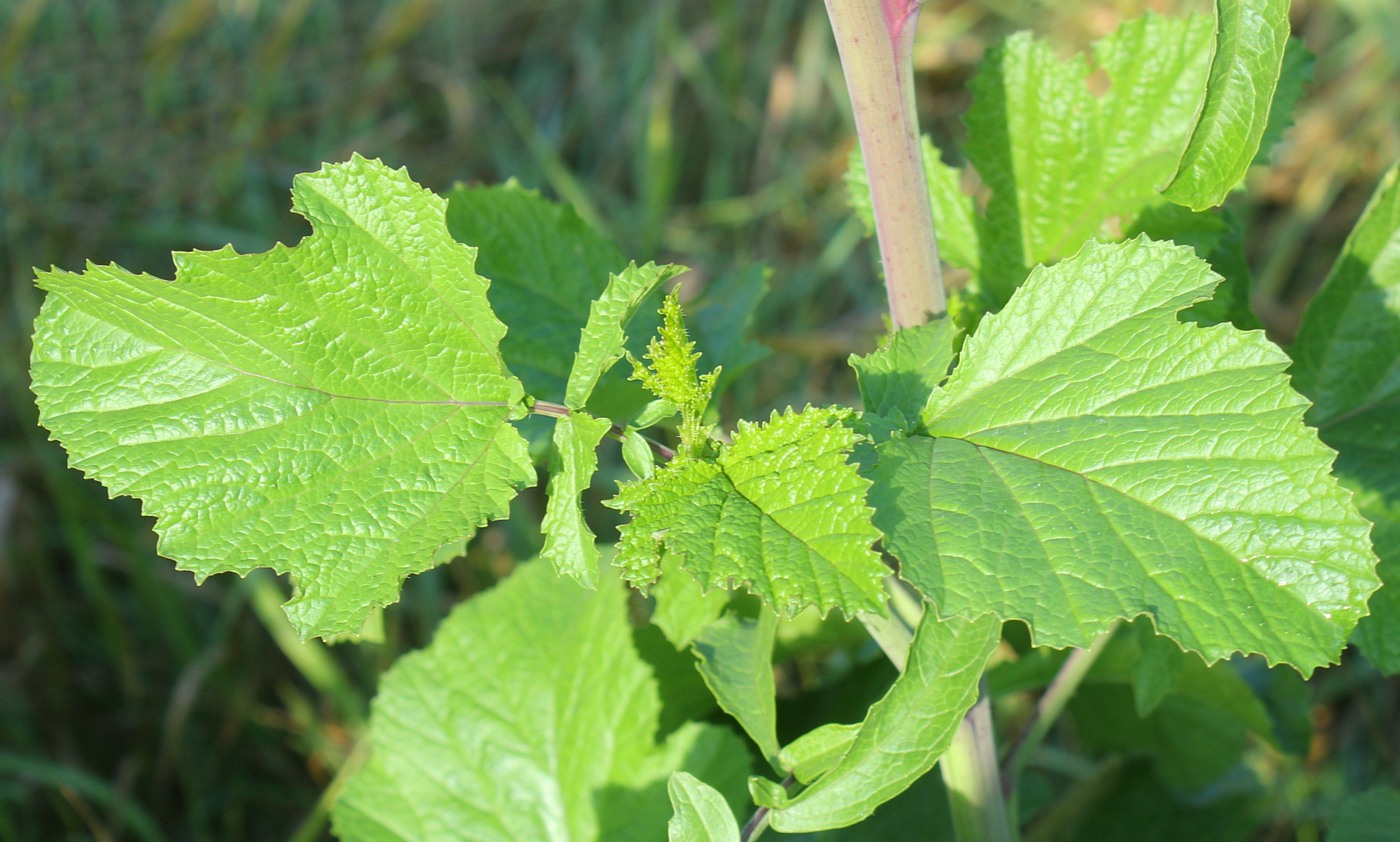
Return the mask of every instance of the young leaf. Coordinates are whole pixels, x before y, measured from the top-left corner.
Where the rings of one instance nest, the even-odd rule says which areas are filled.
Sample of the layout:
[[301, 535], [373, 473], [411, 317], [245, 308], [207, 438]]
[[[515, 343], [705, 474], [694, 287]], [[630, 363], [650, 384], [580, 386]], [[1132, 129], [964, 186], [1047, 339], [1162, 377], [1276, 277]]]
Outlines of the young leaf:
[[711, 786], [683, 771], [674, 772], [667, 786], [674, 814], [668, 826], [668, 842], [740, 842], [739, 830], [733, 813], [723, 797]]
[[523, 439], [507, 421], [523, 409], [521, 384], [505, 370], [498, 348], [505, 329], [487, 306], [487, 282], [473, 271], [474, 251], [455, 243], [443, 225], [444, 201], [414, 184], [404, 172], [358, 157], [295, 179], [293, 206], [316, 231], [295, 247], [241, 256], [231, 249], [177, 254], [175, 282], [94, 265], [84, 273], [42, 272], [37, 281], [49, 293], [36, 325], [31, 375], [43, 422], [68, 450], [72, 465], [106, 484], [112, 493], [139, 497], [156, 521], [160, 551], [200, 577], [267, 566], [291, 574], [298, 590], [286, 610], [303, 636], [355, 631], [373, 608], [393, 602], [404, 577], [431, 567], [436, 549], [505, 514], [511, 497], [534, 478]]
[[428, 649], [401, 658], [383, 679], [373, 707], [369, 736], [373, 746], [368, 762], [351, 776], [332, 813], [336, 835], [345, 840], [559, 840], [563, 842], [661, 838], [671, 811], [662, 783], [680, 768], [731, 791], [741, 787], [749, 760], [740, 740], [721, 727], [692, 723], [671, 734], [662, 745], [655, 742], [659, 706], [656, 682], [635, 649], [627, 617], [626, 592], [610, 574], [598, 590], [589, 592], [555, 576], [547, 564], [531, 563], [521, 567], [495, 589], [459, 606], [441, 625]]
[[[973, 104], [967, 115], [969, 158], [992, 192], [983, 233], [981, 285], [991, 310], [998, 309], [1025, 278], [1029, 267], [1073, 254], [1114, 215], [1131, 215], [1160, 200], [1157, 189], [1174, 171], [1189, 134], [1207, 76], [1211, 21], [1202, 16], [1174, 20], [1150, 14], [1122, 25], [1118, 31], [1094, 44], [1092, 64], [1080, 56], [1062, 62], [1050, 44], [1020, 33], [988, 53], [972, 83]], [[1090, 86], [1100, 79], [1108, 89], [1096, 97]]]
[[770, 819], [773, 829], [789, 833], [844, 827], [860, 821], [930, 770], [950, 744], [955, 730], [977, 698], [978, 684], [987, 660], [1000, 641], [1000, 623], [988, 614], [970, 622], [956, 619], [941, 621], [926, 611], [912, 642], [906, 669], [884, 697], [871, 708], [853, 743], [834, 768], [794, 798], [779, 798]]
[[585, 522], [580, 504], [581, 495], [589, 486], [597, 467], [596, 448], [611, 427], [609, 420], [594, 418], [579, 410], [557, 419], [553, 435], [555, 451], [551, 464], [546, 510], [541, 527], [545, 538], [540, 556], [552, 563], [560, 574], [570, 576], [586, 587], [596, 587], [598, 554], [594, 535]]
[[923, 412], [928, 437], [895, 438], [880, 448], [872, 499], [889, 548], [903, 563], [901, 570], [945, 615], [971, 616], [987, 610], [1026, 621], [1043, 646], [1086, 646], [1116, 619], [1150, 614], [1159, 632], [1214, 661], [1238, 651], [1262, 653], [1272, 663], [1289, 662], [1305, 674], [1335, 658], [1377, 584], [1366, 524], [1329, 472], [1332, 454], [1300, 420], [1306, 403], [1286, 386], [1283, 355], [1259, 333], [1244, 333], [1226, 325], [1204, 328], [1179, 322], [1174, 314], [1208, 294], [1219, 280], [1188, 248], [1140, 239], [1117, 245], [1090, 243], [1075, 258], [1036, 271], [1001, 314], [987, 318], [962, 350], [963, 361]]
[[682, 567], [708, 587], [731, 587], [741, 581], [778, 611], [791, 613], [811, 604], [824, 611], [838, 606], [847, 614], [883, 611], [884, 595], [880, 583], [888, 571], [871, 547], [880, 536], [872, 525], [865, 497], [869, 484], [846, 459], [859, 437], [845, 426], [850, 410], [809, 408], [802, 412], [775, 413], [767, 424], [740, 423], [731, 445], [721, 449], [716, 462], [681, 456], [647, 480], [626, 484], [608, 505], [629, 512], [634, 520], [623, 527], [616, 558], [627, 580], [643, 588], [658, 577], [663, 554], [683, 554]]
[[851, 356], [849, 362], [856, 372], [867, 421], [877, 418], [893, 429], [911, 433], [918, 425], [919, 415], [930, 393], [946, 377], [954, 355], [954, 345], [959, 335], [958, 327], [949, 318], [939, 318], [917, 327], [894, 331], [880, 349], [866, 356]]
[[1219, 205], [1244, 176], [1260, 149], [1261, 141], [1270, 122], [1270, 108], [1278, 85], [1288, 41], [1290, 0], [1216, 0], [1216, 31], [1206, 92], [1192, 134], [1171, 181], [1161, 191], [1167, 199], [1199, 211]]
[[683, 458], [708, 455], [710, 448], [704, 416], [720, 372], [712, 371], [702, 376], [698, 374], [696, 365], [700, 357], [686, 331], [677, 293], [673, 292], [664, 299], [661, 311], [663, 322], [658, 334], [648, 345], [646, 366], [633, 359], [634, 379], [640, 382], [658, 399], [677, 408], [682, 416], [680, 431], [681, 443], [679, 453]]
[[779, 745], [776, 730], [776, 707], [772, 655], [778, 619], [776, 614], [765, 606], [759, 605], [756, 617], [745, 616], [734, 608], [706, 627], [692, 644], [699, 661], [697, 667], [721, 708], [738, 722], [775, 769], [781, 768], [778, 764]]
[[612, 276], [602, 295], [591, 305], [588, 321], [584, 327], [566, 388], [565, 404], [572, 409], [582, 409], [602, 376], [623, 356], [626, 337], [624, 329], [645, 299], [665, 281], [684, 271], [684, 267], [649, 263], [641, 267], [632, 264], [620, 273]]

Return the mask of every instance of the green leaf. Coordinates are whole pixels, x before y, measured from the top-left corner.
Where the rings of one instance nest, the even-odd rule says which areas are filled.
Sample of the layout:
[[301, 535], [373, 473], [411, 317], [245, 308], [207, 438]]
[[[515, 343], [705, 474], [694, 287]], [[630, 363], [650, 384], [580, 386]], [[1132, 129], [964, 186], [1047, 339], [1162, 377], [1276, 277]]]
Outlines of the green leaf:
[[649, 263], [639, 268], [634, 262], [621, 272], [611, 277], [603, 293], [590, 307], [588, 320], [582, 331], [577, 354], [571, 369], [566, 390], [565, 404], [572, 409], [582, 409], [603, 375], [623, 356], [626, 339], [624, 328], [633, 317], [642, 303], [665, 281], [685, 271], [684, 267]]
[[663, 554], [683, 554], [682, 566], [707, 587], [728, 588], [741, 581], [779, 612], [792, 613], [811, 604], [824, 611], [839, 606], [848, 615], [861, 611], [882, 612], [885, 599], [880, 583], [888, 571], [871, 545], [879, 538], [864, 500], [869, 484], [846, 459], [859, 437], [845, 426], [851, 410], [809, 408], [802, 412], [775, 413], [766, 425], [741, 421], [730, 445], [721, 449], [716, 462], [684, 457], [671, 461], [650, 479], [626, 484], [608, 505], [631, 513], [632, 522], [622, 527], [616, 560], [628, 581], [642, 588], [657, 579]]
[[1358, 645], [1368, 660], [1386, 675], [1400, 674], [1400, 506], [1386, 506], [1378, 500], [1372, 492], [1362, 492], [1358, 497], [1362, 512], [1373, 524], [1372, 540], [1380, 561], [1377, 570], [1384, 585], [1371, 597], [1369, 604], [1370, 614], [1361, 620], [1352, 636], [1352, 641]]
[[629, 429], [624, 432], [621, 451], [626, 465], [638, 479], [648, 479], [655, 473], [655, 458], [649, 441], [638, 431], [634, 429]]
[[43, 422], [68, 449], [72, 465], [107, 485], [114, 495], [138, 496], [156, 520], [160, 551], [201, 578], [220, 572], [246, 573], [262, 565], [291, 575], [298, 590], [286, 609], [302, 636], [355, 632], [375, 607], [394, 602], [403, 578], [432, 566], [435, 550], [504, 515], [516, 490], [534, 480], [524, 441], [507, 421], [523, 410], [521, 384], [505, 370], [498, 348], [504, 329], [487, 304], [487, 282], [473, 271], [474, 251], [455, 243], [443, 225], [444, 201], [414, 184], [403, 171], [358, 157], [295, 179], [293, 206], [316, 231], [296, 246], [245, 257], [231, 249], [175, 254], [175, 282], [96, 265], [79, 275], [50, 270], [37, 278], [49, 295], [36, 324], [31, 374]]
[[1122, 25], [1117, 32], [1094, 44], [1092, 62], [1081, 56], [1061, 61], [1052, 45], [1022, 32], [988, 53], [971, 85], [974, 102], [967, 115], [969, 158], [992, 192], [983, 231], [981, 285], [991, 309], [998, 309], [1025, 278], [1029, 267], [1074, 254], [1090, 237], [1113, 232], [1106, 224], [1113, 216], [1130, 216], [1159, 199], [1158, 188], [1174, 171], [1189, 134], [1207, 76], [1211, 21], [1202, 16], [1174, 20], [1150, 14]]
[[862, 724], [828, 723], [805, 734], [783, 748], [779, 755], [782, 767], [790, 771], [797, 782], [809, 784], [832, 770], [848, 752], [861, 730]]
[[772, 658], [778, 619], [773, 611], [762, 605], [757, 605], [756, 617], [737, 610], [739, 603], [732, 603], [729, 611], [706, 627], [694, 641], [693, 648], [699, 660], [697, 667], [721, 708], [738, 722], [775, 769], [781, 768], [778, 762], [779, 745], [776, 730], [776, 695]]
[[540, 556], [551, 562], [560, 574], [570, 576], [586, 587], [596, 587], [598, 557], [595, 536], [586, 524], [581, 508], [581, 494], [590, 487], [597, 465], [596, 448], [611, 427], [609, 420], [593, 418], [579, 410], [557, 419], [553, 437], [555, 452], [551, 462], [546, 510], [541, 527], [545, 540]]
[[1295, 360], [1291, 373], [1295, 387], [1314, 402], [1307, 419], [1318, 427], [1323, 440], [1339, 451], [1337, 471], [1356, 483], [1377, 492], [1390, 503], [1400, 503], [1400, 425], [1394, 422], [1400, 411], [1400, 163], [1388, 170], [1320, 290], [1308, 307], [1290, 352]]
[[[554, 203], [512, 182], [505, 185], [477, 187], [457, 186], [448, 193], [447, 228], [457, 240], [480, 248], [477, 272], [491, 280], [490, 306], [511, 329], [500, 346], [508, 366], [521, 378], [529, 395], [556, 400], [563, 395], [592, 303], [603, 294], [611, 276], [625, 271], [629, 263], [610, 241], [593, 229], [569, 206]], [[589, 406], [597, 416], [627, 418], [647, 401], [644, 391], [627, 380], [626, 372], [614, 372], [597, 390]], [[631, 349], [639, 353], [658, 322], [653, 312], [644, 307], [637, 315]]]
[[[1214, 781], [1238, 763], [1252, 733], [1266, 742], [1273, 743], [1272, 722], [1261, 700], [1228, 663], [1207, 667], [1195, 654], [1185, 653], [1169, 641], [1151, 634], [1146, 622], [1134, 624], [1139, 634], [1117, 636], [1104, 651], [1070, 703], [1076, 734], [1085, 748], [1097, 752], [1127, 752], [1151, 755], [1163, 780], [1182, 791], [1194, 791]], [[1147, 714], [1143, 712], [1139, 691], [1144, 668], [1159, 669], [1169, 658], [1174, 660], [1172, 685]]]
[[714, 788], [684, 771], [673, 773], [667, 788], [675, 813], [668, 826], [668, 842], [740, 842], [739, 828], [734, 816], [724, 798]]
[[1270, 123], [1270, 109], [1274, 100], [1289, 39], [1289, 0], [1216, 0], [1216, 30], [1206, 94], [1186, 148], [1173, 177], [1161, 193], [1170, 200], [1199, 211], [1219, 205], [1244, 176], [1261, 147], [1261, 141]]
[[1151, 715], [1166, 698], [1176, 690], [1187, 662], [1185, 658], [1194, 656], [1185, 655], [1175, 643], [1154, 633], [1149, 624], [1137, 624], [1136, 628], [1143, 655], [1133, 671], [1132, 686], [1135, 713], [1141, 719]]
[[906, 669], [882, 699], [873, 705], [851, 746], [834, 768], [796, 796], [780, 800], [771, 815], [772, 828], [787, 833], [844, 827], [860, 821], [926, 774], [950, 745], [955, 730], [977, 698], [979, 681], [988, 658], [1000, 641], [1000, 623], [989, 614], [972, 621], [952, 620], [940, 621], [926, 611], [910, 647]]
[[351, 776], [332, 811], [335, 832], [342, 840], [531, 840], [660, 839], [671, 811], [665, 789], [671, 773], [681, 768], [731, 791], [741, 786], [748, 759], [740, 741], [721, 727], [692, 723], [655, 743], [659, 705], [655, 680], [633, 646], [624, 591], [610, 574], [597, 591], [586, 591], [556, 576], [547, 564], [525, 564], [494, 589], [457, 607], [439, 628], [429, 648], [401, 658], [383, 678], [373, 708], [369, 736], [373, 749], [366, 764]]
[[1301, 40], [1291, 36], [1287, 41], [1278, 82], [1268, 116], [1268, 123], [1260, 142], [1259, 150], [1251, 164], [1258, 165], [1267, 164], [1272, 150], [1294, 122], [1294, 109], [1304, 92], [1304, 88], [1313, 80], [1316, 58]]
[[680, 568], [680, 557], [668, 553], [661, 560], [662, 573], [650, 592], [656, 603], [651, 619], [676, 648], [688, 646], [706, 627], [720, 616], [731, 597], [730, 591], [718, 588], [706, 589], [689, 573]]
[[851, 356], [849, 362], [856, 372], [867, 420], [873, 415], [885, 421], [894, 429], [909, 433], [918, 426], [919, 415], [931, 391], [945, 379], [953, 359], [955, 345], [960, 332], [951, 319], [938, 318], [923, 325], [893, 332], [880, 349], [866, 356]]
[[[979, 217], [976, 212], [973, 199], [961, 189], [961, 169], [946, 164], [928, 136], [922, 136], [920, 143], [925, 175], [937, 226], [936, 234], [940, 259], [950, 265], [968, 269], [976, 275], [980, 266]], [[858, 144], [851, 153], [846, 180], [851, 206], [865, 226], [867, 236], [874, 236], [875, 229], [867, 173]]]
[[700, 356], [686, 330], [677, 291], [673, 291], [662, 302], [662, 327], [648, 345], [645, 366], [633, 358], [633, 379], [639, 381], [658, 399], [677, 408], [682, 416], [680, 430], [681, 444], [678, 452], [681, 457], [708, 456], [712, 448], [707, 435], [708, 429], [704, 417], [720, 372], [714, 369], [701, 377], [696, 368]]
[[1400, 814], [1400, 790], [1383, 786], [1373, 788], [1364, 793], [1352, 796], [1343, 801], [1329, 822], [1328, 842], [1400, 842], [1400, 824], [1396, 824], [1396, 816]]
[[1377, 584], [1366, 524], [1329, 471], [1332, 454], [1300, 420], [1306, 403], [1287, 387], [1284, 356], [1259, 333], [1182, 324], [1174, 314], [1207, 295], [1219, 280], [1187, 248], [1140, 239], [1125, 244], [1088, 244], [1078, 256], [1034, 273], [1002, 313], [987, 318], [963, 347], [962, 362], [924, 410], [927, 437], [896, 438], [881, 446], [872, 497], [888, 548], [903, 562], [901, 572], [946, 616], [973, 616], [988, 610], [1027, 622], [1042, 646], [1086, 646], [1116, 619], [1149, 614], [1160, 633], [1214, 661], [1241, 650], [1293, 665], [1305, 674], [1335, 658]]

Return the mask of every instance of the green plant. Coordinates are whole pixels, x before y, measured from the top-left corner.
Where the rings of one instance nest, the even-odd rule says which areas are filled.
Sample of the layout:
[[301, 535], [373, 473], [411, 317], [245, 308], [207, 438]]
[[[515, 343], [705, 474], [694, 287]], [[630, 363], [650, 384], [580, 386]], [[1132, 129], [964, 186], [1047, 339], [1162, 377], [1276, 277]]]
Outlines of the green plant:
[[[726, 383], [718, 368], [702, 370], [676, 294], [657, 299], [678, 268], [630, 263], [572, 212], [512, 186], [427, 193], [401, 172], [358, 157], [296, 179], [293, 206], [315, 229], [301, 244], [251, 256], [225, 250], [177, 255], [175, 283], [110, 267], [38, 275], [48, 297], [36, 326], [32, 373], [43, 421], [81, 469], [156, 516], [162, 551], [199, 576], [271, 567], [296, 583], [286, 612], [304, 636], [366, 636], [405, 578], [450, 557], [536, 477], [531, 445], [551, 461], [542, 558], [454, 612], [427, 650], [405, 658], [385, 679], [372, 720], [369, 759], [346, 774], [333, 814], [342, 838], [655, 838], [750, 839], [763, 830], [818, 833], [859, 823], [939, 766], [959, 839], [1012, 839], [1028, 817], [1031, 835], [1079, 834], [1116, 816], [1091, 805], [1191, 792], [1187, 821], [1226, 805], [1247, 834], [1258, 805], [1220, 781], [1239, 761], [1247, 737], [1277, 743], [1270, 717], [1236, 672], [1212, 664], [1242, 652], [1305, 674], [1334, 661], [1352, 634], [1382, 669], [1395, 669], [1393, 609], [1377, 591], [1376, 554], [1396, 558], [1396, 269], [1400, 192], [1391, 170], [1286, 355], [1254, 328], [1235, 219], [1213, 211], [1280, 134], [1307, 67], [1305, 52], [1287, 45], [1286, 2], [1219, 3], [1215, 20], [1142, 17], [1096, 45], [1092, 64], [1020, 35], [989, 55], [975, 84], [967, 155], [991, 193], [981, 209], [915, 128], [909, 62], [917, 0], [829, 1], [865, 155], [853, 170], [854, 200], [879, 236], [894, 331], [879, 352], [853, 359], [864, 407], [790, 408], [717, 437], [712, 395]], [[826, 723], [793, 740], [779, 738], [772, 657], [827, 651], [842, 623], [813, 619], [832, 610], [862, 623], [901, 673], [858, 725]], [[581, 505], [603, 438], [615, 437], [634, 476], [607, 503], [630, 516], [605, 564]], [[1054, 780], [1042, 739], [1074, 704], [1085, 755], [1127, 748], [1154, 759], [1151, 773], [1107, 764]], [[739, 338], [744, 314], [719, 313], [706, 341], [730, 371], [753, 361]], [[652, 595], [646, 607], [670, 648], [642, 645], [617, 576]], [[998, 756], [992, 701], [1044, 686], [1034, 708], [1002, 710], [1010, 750]], [[733, 730], [706, 720], [712, 704], [735, 718], [774, 773], [749, 779], [750, 753]], [[938, 256], [973, 276], [945, 318]], [[1182, 733], [1205, 725], [1210, 745], [1183, 746]], [[554, 418], [552, 431], [524, 425], [527, 415]], [[725, 281], [751, 291], [760, 273]]]

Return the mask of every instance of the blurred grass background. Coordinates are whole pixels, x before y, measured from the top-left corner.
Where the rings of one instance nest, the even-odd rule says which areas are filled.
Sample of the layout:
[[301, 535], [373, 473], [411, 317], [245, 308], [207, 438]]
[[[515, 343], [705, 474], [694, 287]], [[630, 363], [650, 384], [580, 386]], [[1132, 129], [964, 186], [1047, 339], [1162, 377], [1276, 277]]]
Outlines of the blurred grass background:
[[[114, 500], [66, 468], [63, 453], [40, 431], [27, 385], [28, 333], [39, 304], [31, 266], [80, 269], [86, 260], [171, 276], [170, 251], [233, 245], [245, 252], [299, 239], [308, 229], [288, 211], [291, 176], [356, 152], [407, 167], [417, 181], [432, 188], [513, 178], [570, 202], [638, 259], [666, 259], [695, 267], [691, 284], [757, 260], [775, 268], [757, 332], [777, 353], [759, 366], [741, 395], [750, 406], [846, 396], [845, 355], [871, 347], [885, 306], [868, 248], [847, 209], [841, 178], [852, 140], [840, 70], [822, 5], [816, 0], [617, 0], [593, 3], [558, 0], [286, 0], [0, 0], [0, 515], [0, 840], [324, 839], [323, 791], [352, 752], [378, 674], [398, 653], [422, 644], [452, 602], [490, 582], [508, 564], [519, 537], [489, 530], [465, 559], [410, 580], [403, 604], [388, 611], [384, 645], [334, 648], [297, 642], [278, 610], [283, 584], [270, 577], [217, 577], [201, 587], [154, 554], [149, 525], [131, 499]], [[1295, 30], [1319, 56], [1316, 81], [1270, 171], [1253, 175], [1239, 207], [1249, 220], [1262, 308], [1276, 334], [1286, 338], [1383, 170], [1400, 152], [1400, 6], [1390, 0], [1294, 2]], [[1015, 29], [1035, 28], [1072, 50], [1105, 33], [1144, 4], [928, 0], [916, 56], [923, 126], [956, 159], [968, 79], [985, 48]], [[1348, 679], [1318, 698], [1328, 724], [1360, 704], [1363, 738], [1393, 716], [1394, 695]], [[1155, 2], [1159, 11], [1208, 10], [1207, 2]]]

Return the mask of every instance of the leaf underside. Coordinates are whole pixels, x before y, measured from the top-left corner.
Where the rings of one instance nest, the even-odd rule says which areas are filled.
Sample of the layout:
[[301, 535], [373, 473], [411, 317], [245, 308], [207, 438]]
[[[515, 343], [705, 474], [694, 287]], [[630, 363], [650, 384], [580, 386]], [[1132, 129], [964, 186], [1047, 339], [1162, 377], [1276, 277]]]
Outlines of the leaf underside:
[[113, 494], [139, 497], [156, 522], [160, 552], [200, 577], [265, 567], [291, 574], [298, 591], [286, 610], [303, 636], [355, 632], [372, 609], [395, 601], [403, 578], [430, 567], [436, 549], [507, 513], [509, 500], [534, 478], [523, 440], [508, 422], [520, 409], [523, 388], [505, 369], [497, 347], [505, 331], [486, 303], [487, 282], [473, 271], [475, 252], [453, 241], [443, 224], [445, 203], [398, 171], [359, 157], [295, 179], [294, 209], [310, 221], [315, 232], [297, 245], [248, 256], [225, 250], [177, 254], [175, 282], [92, 265], [84, 273], [42, 272], [37, 282], [49, 293], [36, 324], [31, 373], [43, 423], [68, 450], [72, 466], [103, 482]]
[[995, 610], [1004, 619], [1024, 619], [1044, 646], [1084, 646], [1117, 619], [1149, 614], [1160, 632], [1213, 661], [1243, 650], [1306, 672], [1335, 658], [1377, 584], [1367, 525], [1329, 471], [1333, 455], [1300, 420], [1307, 404], [1286, 385], [1284, 356], [1259, 333], [1180, 323], [1174, 314], [1207, 295], [1218, 280], [1187, 248], [1140, 239], [1117, 245], [1090, 244], [1074, 258], [1035, 272], [1002, 313], [988, 318], [963, 348], [963, 361], [923, 411], [924, 435], [894, 439], [880, 448], [871, 498], [890, 551], [902, 561], [901, 571], [946, 617]]

